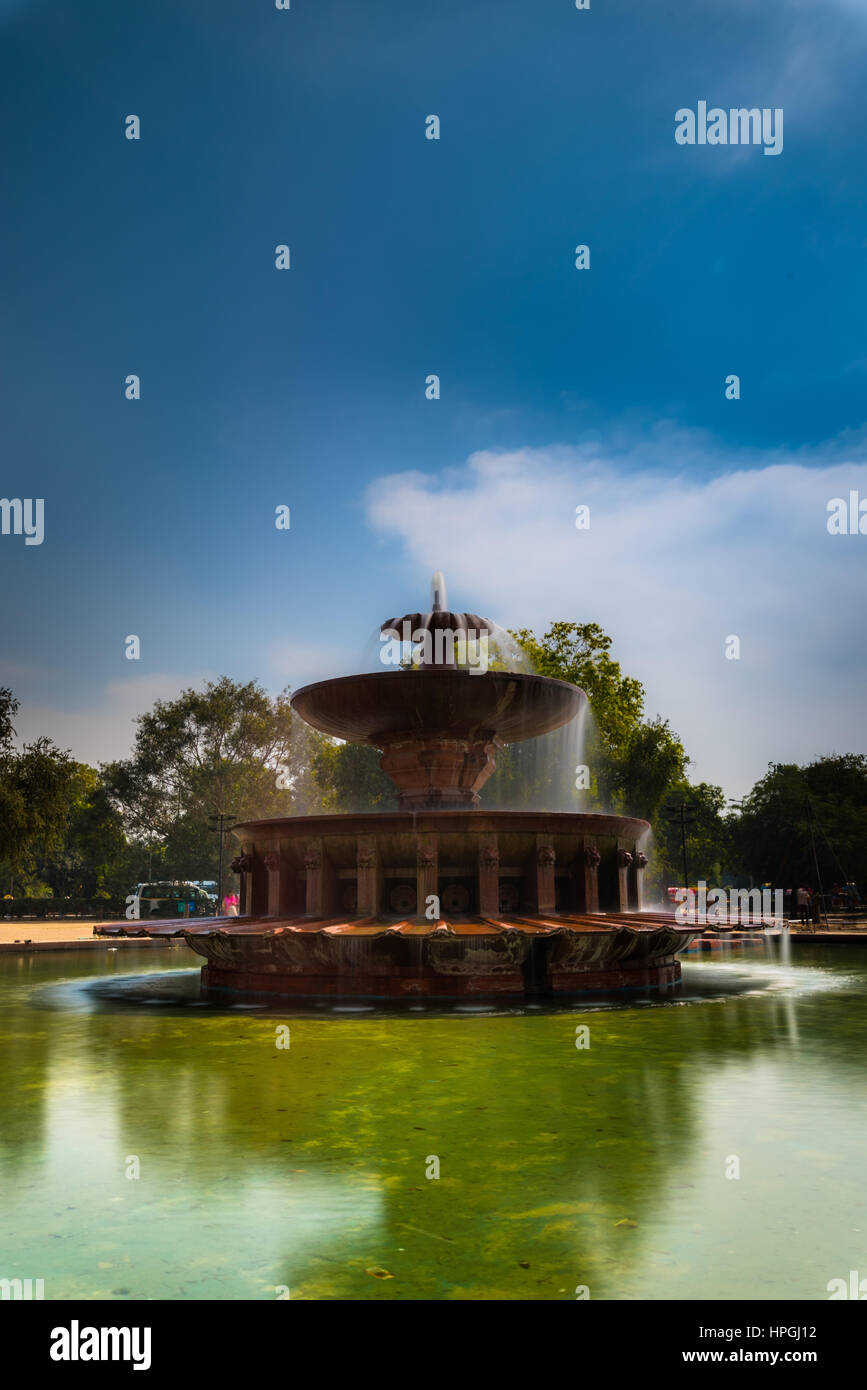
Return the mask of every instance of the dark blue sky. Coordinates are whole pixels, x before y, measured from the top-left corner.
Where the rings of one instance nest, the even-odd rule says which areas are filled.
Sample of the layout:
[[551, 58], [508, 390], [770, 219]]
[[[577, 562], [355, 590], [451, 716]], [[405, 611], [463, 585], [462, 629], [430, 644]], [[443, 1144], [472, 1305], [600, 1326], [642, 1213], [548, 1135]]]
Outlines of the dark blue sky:
[[[471, 453], [593, 445], [618, 462], [625, 495], [637, 470], [667, 467], [664, 450], [645, 456], [663, 421], [688, 446], [669, 467], [697, 485], [733, 468], [762, 469], [782, 457], [812, 467], [864, 455], [867, 58], [867, 6], [855, 0], [655, 4], [594, 0], [586, 13], [564, 0], [295, 0], [287, 13], [262, 0], [63, 4], [0, 0], [4, 320], [0, 377], [4, 440], [1, 494], [46, 499], [46, 540], [39, 548], [0, 536], [1, 674], [48, 731], [87, 757], [118, 753], [118, 725], [158, 694], [208, 673], [259, 677], [272, 689], [319, 675], [319, 653], [344, 651], [348, 665], [377, 621], [423, 602], [429, 577], [406, 535], [406, 514], [373, 524], [366, 490], [395, 474], [462, 469]], [[462, 591], [460, 546], [449, 577], [452, 601], [509, 623], [606, 616], [628, 658], [630, 618], [614, 624], [586, 576], [578, 593], [552, 569], [532, 600]], [[676, 145], [674, 111], [706, 99], [710, 105], [784, 108], [784, 152]], [[453, 518], [467, 552], [490, 540], [484, 493], [471, 491], [472, 513]], [[678, 630], [678, 593], [651, 590], [645, 599]], [[666, 714], [674, 697], [636, 653], [637, 670]], [[512, 560], [537, 576], [546, 566], [544, 548]], [[125, 634], [141, 635], [142, 661], [124, 660]], [[573, 269], [576, 243], [591, 245], [591, 271]], [[291, 505], [291, 532], [273, 529], [276, 504]], [[274, 269], [274, 246], [291, 245], [292, 270]], [[724, 400], [727, 373], [741, 375], [742, 400]], [[141, 375], [142, 400], [124, 400], [124, 378]], [[424, 379], [439, 373], [443, 399], [426, 401]], [[127, 114], [141, 117], [141, 141], [123, 138]], [[423, 138], [428, 113], [441, 116], [442, 139]], [[851, 691], [842, 673], [834, 695], [848, 708]], [[798, 611], [776, 617], [797, 631]]]

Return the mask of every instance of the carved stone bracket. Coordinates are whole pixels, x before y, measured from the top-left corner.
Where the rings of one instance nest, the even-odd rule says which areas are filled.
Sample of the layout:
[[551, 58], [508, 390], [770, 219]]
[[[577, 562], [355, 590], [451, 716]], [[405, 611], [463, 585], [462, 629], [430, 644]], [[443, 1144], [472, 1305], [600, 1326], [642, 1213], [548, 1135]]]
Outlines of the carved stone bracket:
[[248, 853], [241, 853], [231, 860], [229, 867], [231, 871], [238, 874], [247, 873], [251, 871], [253, 864], [252, 856]]

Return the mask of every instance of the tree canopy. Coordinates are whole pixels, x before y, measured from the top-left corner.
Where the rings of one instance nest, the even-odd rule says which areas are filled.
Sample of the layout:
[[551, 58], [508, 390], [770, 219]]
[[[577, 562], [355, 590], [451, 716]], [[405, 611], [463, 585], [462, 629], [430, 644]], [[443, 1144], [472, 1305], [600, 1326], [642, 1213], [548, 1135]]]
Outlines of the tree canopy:
[[162, 873], [168, 877], [214, 877], [218, 854], [217, 836], [209, 827], [207, 818], [219, 812], [231, 812], [235, 821], [303, 813], [319, 807], [321, 799], [312, 770], [313, 757], [323, 738], [292, 713], [288, 689], [271, 698], [255, 680], [241, 685], [224, 676], [199, 691], [190, 688], [171, 701], [157, 701], [152, 710], [138, 718], [132, 757], [104, 765], [102, 773], [109, 797], [122, 816], [129, 837], [159, 847]]
[[820, 758], [805, 766], [771, 763], [765, 776], [758, 781], [743, 802], [742, 813], [732, 823], [732, 854], [759, 881], [771, 881], [780, 886], [816, 885], [820, 877], [826, 889], [836, 883], [854, 882], [864, 884], [867, 877], [867, 758], [863, 755], [833, 755]]
[[41, 737], [19, 751], [14, 746], [14, 719], [20, 705], [9, 688], [3, 686], [0, 690], [0, 861], [4, 868], [4, 880], [33, 873], [39, 853], [43, 855], [60, 851], [67, 823], [68, 807], [72, 798], [77, 766], [69, 754], [57, 748], [49, 738]]

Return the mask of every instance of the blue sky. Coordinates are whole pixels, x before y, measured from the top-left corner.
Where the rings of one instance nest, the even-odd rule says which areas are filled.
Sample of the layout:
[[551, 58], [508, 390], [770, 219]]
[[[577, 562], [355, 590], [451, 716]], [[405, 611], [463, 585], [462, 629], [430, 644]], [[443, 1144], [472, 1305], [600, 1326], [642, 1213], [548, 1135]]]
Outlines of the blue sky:
[[[271, 690], [351, 667], [378, 621], [424, 602], [431, 568], [444, 567], [452, 603], [513, 626], [598, 619], [615, 638], [615, 655], [648, 686], [648, 712], [670, 715], [703, 776], [741, 796], [770, 760], [863, 749], [865, 536], [828, 537], [824, 502], [853, 486], [865, 497], [867, 198], [865, 179], [867, 3], [851, 0], [669, 4], [504, 0], [298, 0], [284, 13], [262, 0], [80, 5], [0, 0], [4, 315], [0, 368], [4, 447], [0, 495], [45, 498], [45, 543], [0, 535], [0, 677], [22, 699], [21, 733], [46, 732], [90, 761], [125, 752], [136, 712], [207, 675], [257, 676]], [[675, 144], [675, 110], [697, 104], [784, 108], [784, 151]], [[592, 531], [575, 533], [574, 506], [593, 495]], [[743, 634], [741, 662], [723, 660], [724, 637]], [[591, 245], [591, 270], [574, 270], [575, 244]], [[126, 374], [141, 375], [142, 400], [124, 400]], [[141, 636], [142, 660], [124, 659], [124, 636]], [[291, 246], [292, 270], [275, 270], [274, 247]], [[291, 531], [273, 528], [277, 504], [291, 506]], [[141, 141], [123, 138], [127, 114], [141, 117]], [[725, 400], [725, 376], [741, 376], [741, 400]], [[424, 399], [427, 374], [441, 376], [441, 400]], [[441, 140], [424, 139], [427, 114], [440, 115]]]

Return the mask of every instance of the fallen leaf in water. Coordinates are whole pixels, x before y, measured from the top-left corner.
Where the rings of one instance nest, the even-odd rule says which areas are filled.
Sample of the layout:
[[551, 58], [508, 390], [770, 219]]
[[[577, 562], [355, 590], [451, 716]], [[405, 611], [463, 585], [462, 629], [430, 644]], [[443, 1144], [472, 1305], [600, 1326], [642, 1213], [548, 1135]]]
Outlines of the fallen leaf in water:
[[617, 1227], [637, 1228], [638, 1224], [637, 1222], [630, 1219], [624, 1219], [615, 1223], [616, 1228]]
[[365, 1270], [365, 1273], [378, 1279], [390, 1279], [394, 1277], [389, 1271], [379, 1267], [370, 1267]]

